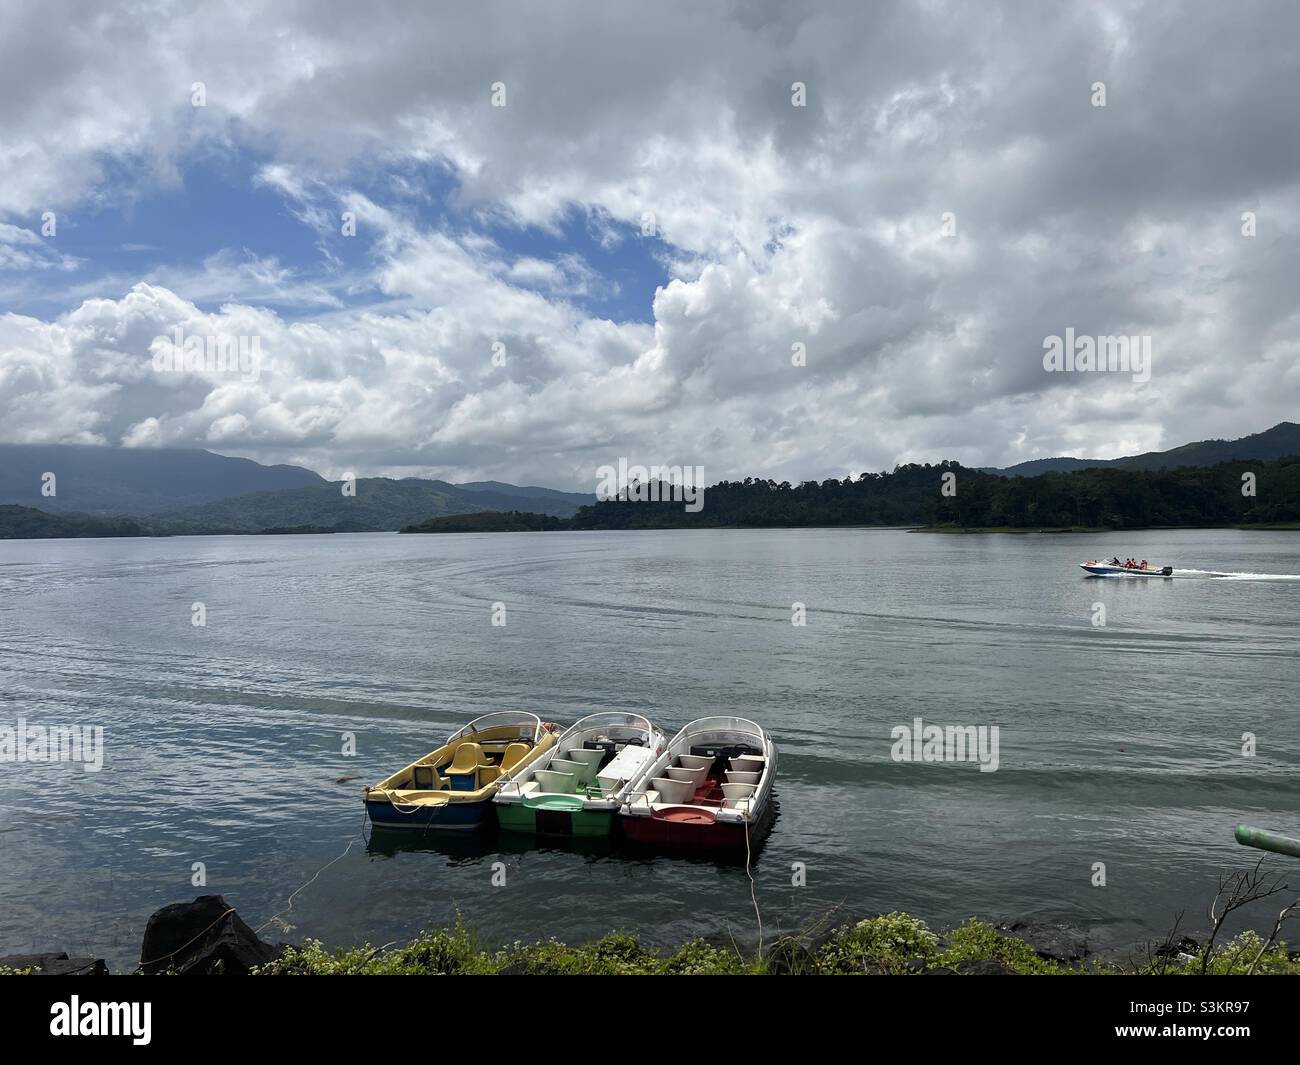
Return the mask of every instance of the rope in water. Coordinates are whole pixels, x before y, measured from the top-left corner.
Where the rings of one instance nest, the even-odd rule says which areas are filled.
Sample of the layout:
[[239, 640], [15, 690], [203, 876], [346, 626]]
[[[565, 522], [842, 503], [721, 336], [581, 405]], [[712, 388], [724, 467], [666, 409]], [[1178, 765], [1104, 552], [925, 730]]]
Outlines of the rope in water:
[[361, 825], [356, 836], [349, 840], [348, 844], [342, 853], [318, 869], [314, 875], [288, 896], [286, 908], [274, 914], [264, 923], [253, 931], [259, 933], [278, 919], [292, 910], [293, 902], [297, 895], [314, 882], [324, 871], [344, 858], [359, 839], [364, 842], [364, 831], [367, 815], [364, 810]]

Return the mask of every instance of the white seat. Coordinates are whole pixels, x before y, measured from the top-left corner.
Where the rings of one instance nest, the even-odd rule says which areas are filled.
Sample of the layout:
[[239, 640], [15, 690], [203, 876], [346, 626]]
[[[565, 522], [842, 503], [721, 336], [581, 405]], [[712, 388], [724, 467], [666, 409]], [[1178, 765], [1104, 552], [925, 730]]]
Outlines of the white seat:
[[659, 794], [663, 802], [674, 804], [688, 804], [693, 797], [696, 789], [690, 781], [683, 781], [662, 777], [652, 778], [652, 785]]
[[585, 762], [573, 761], [557, 757], [550, 762], [548, 769], [558, 772], [567, 773], [574, 776], [576, 786], [581, 787], [587, 785], [595, 778], [596, 766]]
[[535, 776], [543, 791], [550, 793], [574, 793], [576, 779], [573, 774], [549, 770], [540, 770], [536, 771]]
[[688, 781], [697, 789], [701, 786], [706, 778], [708, 771], [707, 767], [691, 768], [680, 766], [670, 766], [666, 771], [667, 775], [673, 780]]

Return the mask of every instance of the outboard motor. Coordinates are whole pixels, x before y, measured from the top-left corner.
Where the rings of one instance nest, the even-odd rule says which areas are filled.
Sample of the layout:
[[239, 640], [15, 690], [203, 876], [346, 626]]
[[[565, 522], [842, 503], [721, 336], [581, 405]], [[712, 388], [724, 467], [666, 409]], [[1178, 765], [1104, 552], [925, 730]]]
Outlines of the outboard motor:
[[1173, 566], [1165, 566], [1161, 571], [1162, 575], [1167, 576], [1172, 576], [1173, 572]]

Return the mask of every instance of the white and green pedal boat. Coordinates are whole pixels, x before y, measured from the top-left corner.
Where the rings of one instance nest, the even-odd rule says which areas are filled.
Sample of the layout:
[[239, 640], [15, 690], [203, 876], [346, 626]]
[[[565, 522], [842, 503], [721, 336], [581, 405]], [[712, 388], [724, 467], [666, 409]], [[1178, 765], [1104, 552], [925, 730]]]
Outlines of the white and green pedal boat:
[[542, 835], [585, 837], [609, 835], [632, 782], [660, 756], [666, 745], [665, 735], [643, 716], [625, 712], [601, 712], [581, 719], [563, 733], [553, 747], [501, 785], [493, 800], [499, 824], [503, 830]]

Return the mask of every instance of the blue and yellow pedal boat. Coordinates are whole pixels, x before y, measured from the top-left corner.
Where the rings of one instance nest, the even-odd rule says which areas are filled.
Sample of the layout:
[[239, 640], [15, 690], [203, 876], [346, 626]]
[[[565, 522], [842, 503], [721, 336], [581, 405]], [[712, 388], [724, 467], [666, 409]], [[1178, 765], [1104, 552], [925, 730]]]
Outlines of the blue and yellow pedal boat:
[[453, 734], [445, 744], [366, 790], [365, 805], [373, 826], [385, 828], [413, 828], [467, 832], [477, 830], [492, 808], [492, 801], [502, 783], [550, 750], [556, 742], [555, 733], [534, 714], [510, 711], [494, 713], [475, 719]]

